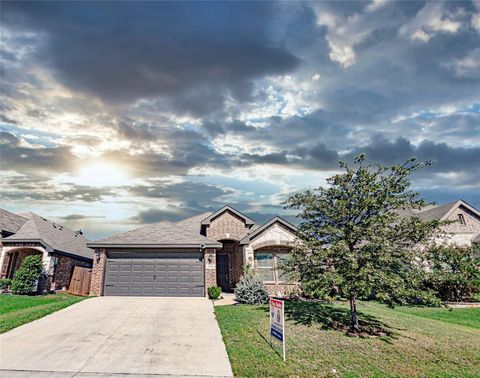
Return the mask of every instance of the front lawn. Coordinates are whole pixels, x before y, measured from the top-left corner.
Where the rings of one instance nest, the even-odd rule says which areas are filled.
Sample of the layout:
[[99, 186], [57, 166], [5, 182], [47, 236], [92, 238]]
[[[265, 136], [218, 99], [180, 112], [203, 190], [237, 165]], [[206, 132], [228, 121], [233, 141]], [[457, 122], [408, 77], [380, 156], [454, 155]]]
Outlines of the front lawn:
[[57, 295], [37, 296], [3, 295], [0, 295], [0, 334], [24, 324], [69, 306], [87, 298], [65, 294], [55, 294]]
[[[449, 377], [453, 376], [472, 377], [480, 375], [480, 327], [478, 321], [480, 317], [480, 308], [447, 310], [439, 308], [424, 309], [408, 307], [391, 309], [375, 302], [362, 302], [359, 306], [362, 323], [384, 328], [387, 334], [381, 337], [349, 337], [339, 330], [348, 318], [347, 303], [338, 303], [331, 305], [315, 303], [289, 302], [286, 307], [287, 319], [286, 323], [287, 357], [286, 364], [269, 346], [269, 315], [267, 306], [253, 306], [243, 305], [215, 307], [216, 314], [235, 376], [285, 376], [402, 377], [406, 376]], [[280, 344], [276, 344], [276, 350], [280, 351]]]

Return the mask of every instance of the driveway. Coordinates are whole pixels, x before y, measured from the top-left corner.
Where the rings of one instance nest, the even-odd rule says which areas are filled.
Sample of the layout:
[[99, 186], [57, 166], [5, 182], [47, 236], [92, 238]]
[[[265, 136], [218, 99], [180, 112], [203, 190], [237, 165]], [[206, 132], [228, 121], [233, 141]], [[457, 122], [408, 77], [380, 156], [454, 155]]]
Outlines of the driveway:
[[17, 377], [24, 376], [42, 377], [101, 376], [129, 375], [150, 377], [158, 375], [195, 376], [233, 376], [220, 331], [214, 316], [212, 303], [204, 298], [168, 298], [98, 297], [86, 300], [38, 320], [15, 329], [0, 336], [0, 375]]

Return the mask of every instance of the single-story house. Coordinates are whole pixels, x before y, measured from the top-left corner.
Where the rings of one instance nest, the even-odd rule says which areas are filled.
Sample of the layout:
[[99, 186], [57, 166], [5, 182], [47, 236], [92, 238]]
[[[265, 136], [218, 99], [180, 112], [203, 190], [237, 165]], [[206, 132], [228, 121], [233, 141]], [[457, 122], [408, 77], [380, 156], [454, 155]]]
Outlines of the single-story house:
[[[296, 227], [280, 217], [275, 217], [262, 225], [257, 225], [254, 220], [230, 206], [225, 206], [215, 212], [201, 214], [175, 223], [163, 222], [148, 225], [123, 233], [111, 236], [88, 244], [89, 248], [95, 248], [91, 291], [92, 295], [131, 296], [204, 296], [208, 287], [219, 286], [225, 291], [231, 291], [238, 282], [247, 264], [255, 269], [263, 280], [270, 294], [280, 296], [285, 295], [296, 289], [296, 285], [286, 281], [282, 273], [282, 267], [296, 241]], [[440, 206], [431, 206], [418, 210], [408, 210], [406, 215], [415, 216], [425, 219], [453, 220], [455, 222], [444, 227], [444, 231], [449, 234], [448, 241], [463, 245], [469, 245], [480, 240], [480, 212], [465, 202], [460, 200], [449, 204]]]
[[231, 291], [239, 281], [246, 265], [253, 267], [258, 271], [271, 295], [283, 295], [296, 287], [284, 281], [281, 268], [294, 244], [296, 236], [296, 227], [278, 216], [262, 225], [256, 225], [252, 219], [230, 206], [225, 206], [215, 212], [201, 214], [175, 223], [163, 222], [148, 225], [87, 244], [95, 250], [94, 256], [91, 294], [113, 296], [205, 296], [208, 287], [219, 285], [224, 291]]
[[26, 256], [33, 255], [41, 255], [45, 273], [45, 281], [43, 287], [48, 291], [63, 290], [68, 288], [73, 270], [75, 266], [92, 268], [93, 250], [87, 247], [88, 240], [80, 230], [74, 231], [31, 212], [16, 214], [0, 208], [0, 245], [1, 249], [0, 266], [0, 278], [12, 278]]

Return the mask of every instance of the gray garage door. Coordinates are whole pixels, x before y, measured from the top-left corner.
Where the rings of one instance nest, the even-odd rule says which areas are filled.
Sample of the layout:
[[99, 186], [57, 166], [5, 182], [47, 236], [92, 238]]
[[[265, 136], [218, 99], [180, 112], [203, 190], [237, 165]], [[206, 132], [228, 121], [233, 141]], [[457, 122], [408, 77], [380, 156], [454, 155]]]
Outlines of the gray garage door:
[[203, 254], [199, 252], [172, 252], [163, 253], [123, 252], [108, 253], [104, 284], [104, 295], [111, 296], [204, 296], [204, 281]]

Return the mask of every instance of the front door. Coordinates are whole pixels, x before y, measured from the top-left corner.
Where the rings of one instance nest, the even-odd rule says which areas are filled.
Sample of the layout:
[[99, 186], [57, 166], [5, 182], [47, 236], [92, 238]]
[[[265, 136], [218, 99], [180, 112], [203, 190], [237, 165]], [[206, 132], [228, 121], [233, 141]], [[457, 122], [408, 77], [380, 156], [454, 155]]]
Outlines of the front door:
[[229, 267], [229, 256], [226, 254], [217, 254], [216, 259], [217, 284], [225, 292], [230, 290]]

